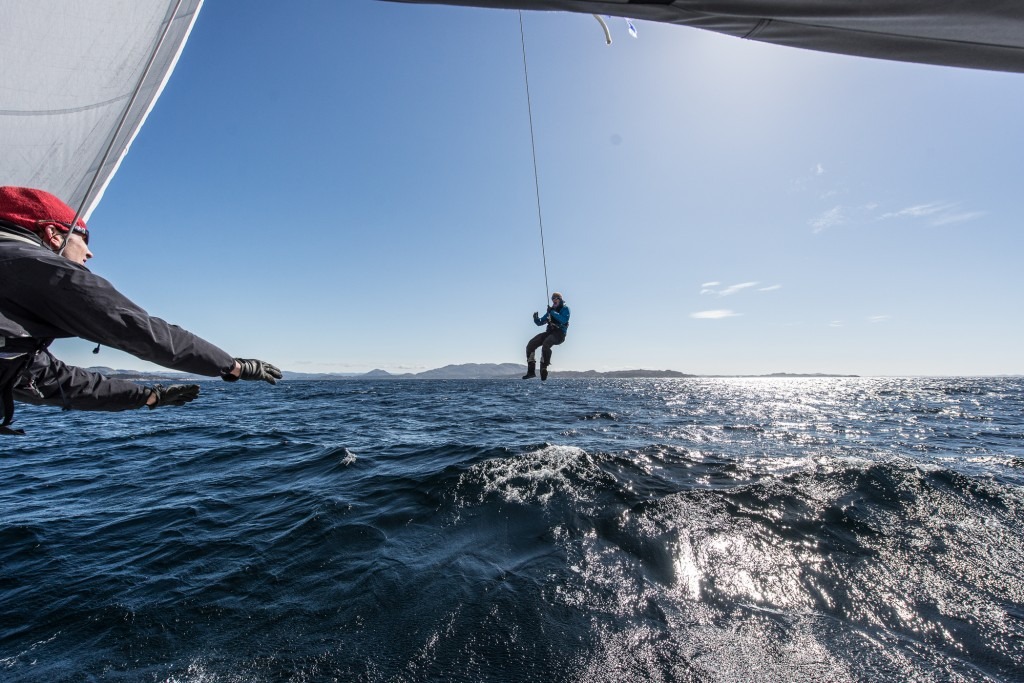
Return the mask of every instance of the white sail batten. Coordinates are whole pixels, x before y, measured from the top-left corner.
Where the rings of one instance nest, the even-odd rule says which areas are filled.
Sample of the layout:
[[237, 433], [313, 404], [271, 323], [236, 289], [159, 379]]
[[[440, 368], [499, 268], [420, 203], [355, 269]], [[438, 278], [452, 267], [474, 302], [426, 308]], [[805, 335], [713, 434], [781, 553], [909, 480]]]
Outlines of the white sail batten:
[[0, 146], [0, 185], [21, 185], [47, 190], [65, 201], [88, 219], [167, 82], [197, 18], [203, 0], [7, 0], [0, 4]]

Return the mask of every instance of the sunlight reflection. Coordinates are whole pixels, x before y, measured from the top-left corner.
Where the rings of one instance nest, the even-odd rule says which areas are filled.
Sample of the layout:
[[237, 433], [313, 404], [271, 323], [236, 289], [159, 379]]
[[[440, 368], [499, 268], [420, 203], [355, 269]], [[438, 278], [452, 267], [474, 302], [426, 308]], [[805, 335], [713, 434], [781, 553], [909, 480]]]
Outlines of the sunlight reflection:
[[688, 539], [681, 539], [677, 552], [675, 570], [680, 584], [691, 599], [700, 599], [700, 590], [701, 572], [697, 565], [692, 547]]

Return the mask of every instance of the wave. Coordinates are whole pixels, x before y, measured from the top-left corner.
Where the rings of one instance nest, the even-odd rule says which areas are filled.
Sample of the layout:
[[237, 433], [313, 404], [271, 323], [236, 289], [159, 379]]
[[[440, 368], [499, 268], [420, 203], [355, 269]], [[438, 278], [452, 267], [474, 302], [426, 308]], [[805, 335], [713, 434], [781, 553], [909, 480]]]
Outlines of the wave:
[[[782, 476], [754, 471], [730, 487], [708, 488], [705, 479], [714, 473], [743, 471], [733, 463], [710, 463], [673, 453], [672, 458], [700, 481], [686, 490], [655, 496], [649, 483], [637, 495], [638, 480], [649, 475], [649, 464], [628, 473], [623, 458], [569, 448], [548, 447], [510, 459], [483, 463], [461, 479], [464, 508], [496, 500], [546, 515], [548, 535], [566, 556], [567, 580], [557, 589], [557, 602], [567, 607], [589, 606], [607, 617], [608, 627], [586, 669], [591, 680], [624, 680], [620, 665], [612, 678], [596, 676], [594, 663], [622, 657], [621, 640], [648, 642], [635, 680], [650, 680], [651, 662], [665, 664], [681, 651], [699, 653], [680, 668], [654, 666], [672, 681], [676, 674], [731, 681], [722, 671], [758, 670], [757, 680], [786, 680], [785, 670], [820, 665], [813, 680], [861, 680], [881, 665], [970, 680], [981, 670], [998, 679], [1020, 669], [1024, 648], [1010, 644], [1024, 633], [1013, 607], [1024, 595], [1024, 583], [1015, 567], [1024, 550], [1022, 500], [1018, 489], [944, 469], [897, 459], [880, 463], [822, 459]], [[749, 631], [738, 647], [735, 628]], [[770, 669], [762, 666], [764, 656], [775, 662]], [[856, 658], [844, 649], [855, 643]]]
[[[1019, 680], [1024, 666], [1024, 581], [1017, 566], [1024, 551], [1019, 395], [1011, 382], [980, 396], [932, 391], [958, 381], [848, 380], [841, 383], [555, 383], [540, 396], [492, 382], [481, 391], [459, 383], [366, 383], [307, 391], [295, 386], [269, 426], [243, 402], [200, 406], [192, 423], [145, 412], [134, 432], [112, 415], [98, 438], [84, 434], [71, 414], [67, 429], [24, 442], [0, 462], [0, 678], [16, 682], [89, 680], [216, 681], [346, 680], [707, 681]], [[949, 410], [923, 414], [915, 406], [946, 399]], [[896, 384], [897, 400], [877, 398]]]

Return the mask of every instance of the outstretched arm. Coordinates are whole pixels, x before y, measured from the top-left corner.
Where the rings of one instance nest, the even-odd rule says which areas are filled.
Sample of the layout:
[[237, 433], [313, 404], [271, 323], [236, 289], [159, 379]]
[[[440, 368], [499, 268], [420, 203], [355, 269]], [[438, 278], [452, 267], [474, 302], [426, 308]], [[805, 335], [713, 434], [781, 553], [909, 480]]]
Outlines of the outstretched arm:
[[107, 377], [91, 371], [68, 365], [46, 353], [39, 353], [27, 370], [33, 378], [32, 387], [23, 382], [15, 387], [14, 395], [17, 400], [38, 405], [54, 405], [77, 410], [116, 411], [140, 408], [147, 403], [151, 393], [149, 389], [136, 383]]
[[109, 377], [84, 369], [68, 365], [46, 353], [38, 355], [28, 369], [33, 379], [30, 385], [24, 382], [15, 387], [14, 394], [18, 400], [39, 405], [54, 405], [69, 409], [116, 412], [147, 406], [152, 409], [159, 407], [184, 405], [198, 397], [200, 390], [199, 384], [177, 384], [166, 386], [159, 384], [149, 387], [132, 382]]
[[[18, 294], [18, 299], [29, 303], [54, 331], [46, 336], [76, 336], [120, 350], [170, 369], [208, 376], [219, 376], [233, 369], [236, 361], [230, 354], [198, 336], [149, 314], [114, 288], [108, 281], [56, 255], [20, 260], [23, 277], [14, 277], [6, 286], [26, 289]], [[47, 282], [49, 286], [41, 290], [30, 283]]]

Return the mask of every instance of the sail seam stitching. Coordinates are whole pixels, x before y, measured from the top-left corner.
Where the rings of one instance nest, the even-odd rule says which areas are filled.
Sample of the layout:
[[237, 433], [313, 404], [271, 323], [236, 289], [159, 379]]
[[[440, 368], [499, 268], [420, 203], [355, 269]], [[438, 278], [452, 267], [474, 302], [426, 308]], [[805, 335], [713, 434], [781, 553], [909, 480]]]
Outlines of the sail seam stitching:
[[131, 92], [105, 101], [73, 108], [46, 110], [8, 110], [0, 109], [0, 115], [5, 116], [23, 116], [46, 115], [60, 115], [78, 113], [104, 107], [116, 103], [121, 102], [131, 97]]

